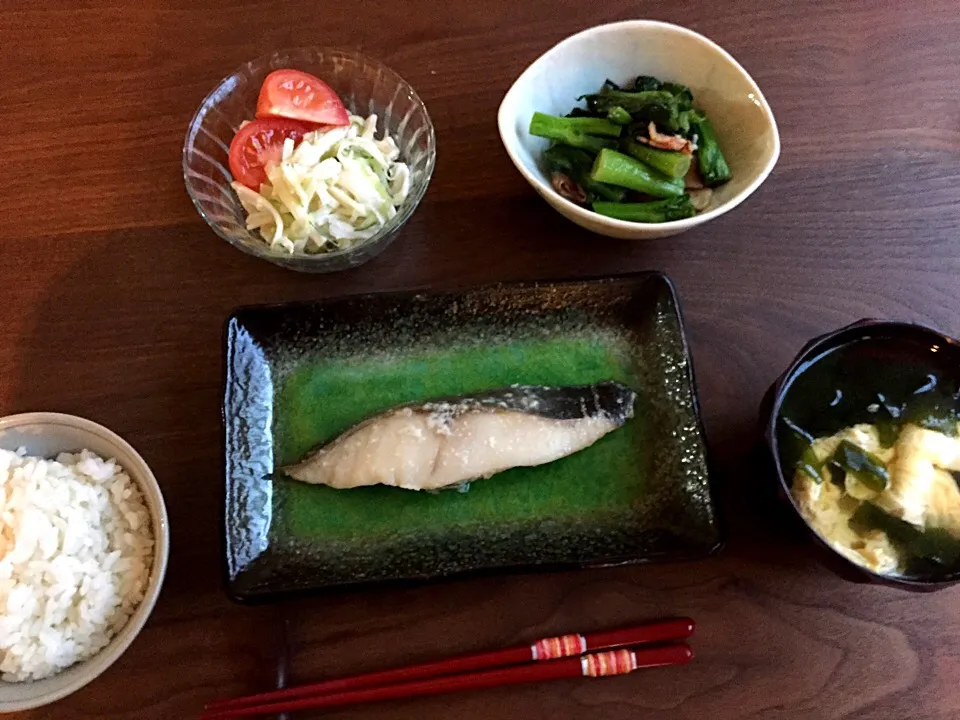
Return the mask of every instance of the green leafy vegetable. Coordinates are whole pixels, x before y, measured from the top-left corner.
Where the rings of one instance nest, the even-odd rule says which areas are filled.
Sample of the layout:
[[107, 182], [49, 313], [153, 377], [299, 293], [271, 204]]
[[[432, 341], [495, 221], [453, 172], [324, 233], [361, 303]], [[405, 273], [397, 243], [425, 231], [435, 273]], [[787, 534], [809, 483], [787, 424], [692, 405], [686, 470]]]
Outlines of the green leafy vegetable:
[[622, 201], [626, 193], [625, 189], [594, 181], [589, 175], [595, 158], [589, 152], [576, 148], [560, 145], [554, 145], [543, 153], [544, 162], [549, 172], [561, 172], [567, 175], [585, 191], [588, 203], [598, 199], [617, 202]]
[[822, 472], [822, 468], [812, 447], [812, 445], [804, 450], [799, 461], [797, 463], [797, 470], [805, 474], [818, 484], [822, 483], [824, 479]]
[[639, 76], [635, 79], [634, 86], [634, 90], [638, 92], [649, 91], [656, 91], [661, 89], [663, 85], [657, 78], [650, 76]]
[[903, 407], [888, 401], [884, 394], [877, 392], [876, 412], [875, 425], [877, 429], [881, 447], [888, 448], [894, 445], [902, 428], [902, 418]]
[[695, 210], [688, 195], [683, 195], [679, 197], [644, 203], [594, 202], [592, 206], [595, 212], [613, 218], [635, 222], [652, 223], [659, 223], [682, 219], [695, 215]]
[[603, 182], [638, 191], [657, 198], [678, 197], [684, 194], [684, 184], [682, 179], [666, 177], [633, 158], [629, 156], [610, 149], [603, 149], [598, 155], [591, 172], [591, 178], [598, 182]]
[[595, 112], [606, 114], [612, 107], [621, 107], [633, 116], [635, 120], [656, 122], [657, 126], [672, 131], [679, 131], [681, 127], [681, 112], [688, 109], [686, 101], [666, 91], [653, 91], [635, 92], [607, 90], [599, 93], [583, 96], [587, 101], [589, 108]]
[[692, 128], [697, 135], [697, 151], [698, 169], [703, 182], [709, 187], [715, 187], [730, 180], [732, 175], [728, 165], [719, 147], [713, 127], [709, 120], [704, 117], [700, 117], [693, 123]]
[[687, 108], [691, 108], [693, 101], [693, 95], [691, 90], [686, 86], [678, 83], [664, 82], [662, 85], [661, 90], [668, 92], [678, 97], [679, 101], [685, 104]]
[[893, 543], [901, 545], [907, 545], [915, 540], [922, 532], [911, 524], [899, 518], [894, 517], [873, 503], [865, 501], [860, 504], [851, 519], [851, 526], [860, 530], [879, 530], [884, 532]]
[[952, 397], [946, 397], [938, 393], [927, 392], [916, 396], [908, 403], [903, 415], [905, 421], [955, 438], [958, 434], [958, 411], [956, 405], [956, 400]]
[[536, 112], [531, 120], [529, 131], [532, 135], [547, 138], [566, 145], [596, 152], [606, 147], [612, 147], [616, 142], [612, 139], [620, 136], [621, 127], [605, 119], [580, 117], [576, 118], [552, 116]]
[[636, 159], [668, 176], [676, 178], [683, 178], [688, 172], [692, 159], [690, 155], [679, 152], [657, 149], [632, 140], [627, 140], [622, 143], [622, 150]]
[[852, 527], [864, 530], [880, 530], [912, 561], [919, 559], [938, 566], [955, 567], [960, 561], [960, 540], [943, 528], [928, 528], [923, 530], [899, 518], [894, 517], [875, 504], [865, 501], [860, 505], [850, 521]]
[[944, 528], [928, 528], [908, 546], [908, 553], [934, 562], [944, 566], [955, 566], [960, 560], [960, 541]]
[[623, 108], [619, 106], [613, 106], [607, 112], [607, 117], [610, 121], [620, 125], [627, 125], [632, 122], [632, 118], [629, 112], [628, 112]]
[[824, 465], [830, 474], [830, 479], [833, 484], [845, 489], [846, 470], [833, 460]]
[[884, 462], [871, 453], [861, 448], [848, 440], [842, 440], [832, 458], [838, 466], [851, 473], [863, 484], [871, 489], [879, 492], [886, 488], [890, 480], [890, 474]]
[[535, 127], [539, 130], [545, 129], [549, 132], [561, 134], [565, 132], [575, 132], [592, 135], [614, 138], [620, 137], [622, 130], [620, 126], [605, 119], [585, 117], [573, 118], [553, 116], [542, 113], [536, 112], [531, 121], [531, 128]]
[[696, 126], [705, 119], [706, 115], [695, 109], [688, 109], [680, 112], [678, 116], [678, 132], [685, 137], [691, 138], [696, 132]]
[[891, 421], [885, 421], [876, 423], [879, 441], [882, 447], [889, 448], [895, 444], [901, 430], [902, 426], [899, 422]]
[[786, 416], [782, 416], [781, 421], [789, 431], [787, 439], [792, 446], [792, 455], [788, 454], [788, 457], [799, 457], [796, 463], [796, 469], [805, 474], [818, 484], [823, 482], [822, 465], [813, 449], [814, 438]]
[[[704, 114], [693, 106], [694, 97], [689, 87], [676, 82], [663, 82], [655, 77], [641, 75], [622, 86], [608, 78], [597, 92], [581, 96], [587, 107], [574, 107], [564, 118], [535, 112], [529, 127], [530, 134], [552, 140], [552, 146], [545, 154], [543, 164], [549, 170], [558, 192], [580, 204], [596, 205], [595, 212], [622, 219], [635, 218], [637, 222], [663, 222], [688, 217], [708, 205], [696, 194], [687, 196], [682, 182], [693, 163], [708, 169], [704, 181], [711, 187], [730, 178], [729, 171]], [[659, 133], [693, 140], [698, 132], [706, 136], [706, 159], [695, 149], [693, 155], [665, 150], [642, 143], [652, 134], [654, 126]], [[658, 200], [654, 202], [631, 202], [627, 208], [612, 208], [608, 204], [623, 202], [628, 189]], [[565, 155], [556, 148], [582, 151], [590, 160], [590, 170], [584, 170], [584, 155]], [[676, 202], [658, 204], [659, 199], [679, 198]]]

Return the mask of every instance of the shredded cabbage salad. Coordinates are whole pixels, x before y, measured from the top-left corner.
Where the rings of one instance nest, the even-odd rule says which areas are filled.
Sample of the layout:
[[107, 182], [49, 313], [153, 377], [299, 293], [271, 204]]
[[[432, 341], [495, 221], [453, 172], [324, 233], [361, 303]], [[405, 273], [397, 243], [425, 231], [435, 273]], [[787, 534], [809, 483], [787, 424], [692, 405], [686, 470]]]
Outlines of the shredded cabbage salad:
[[257, 192], [237, 182], [231, 183], [247, 213], [246, 226], [250, 231], [256, 229], [270, 247], [291, 253], [319, 254], [352, 247], [372, 237], [395, 214], [410, 192], [410, 175], [408, 166], [399, 160], [399, 150], [394, 140], [386, 134], [379, 140], [375, 139], [377, 116], [372, 114], [367, 118], [351, 115], [349, 125], [312, 131], [296, 146], [292, 139], [285, 139], [281, 161], [265, 165], [267, 180]]

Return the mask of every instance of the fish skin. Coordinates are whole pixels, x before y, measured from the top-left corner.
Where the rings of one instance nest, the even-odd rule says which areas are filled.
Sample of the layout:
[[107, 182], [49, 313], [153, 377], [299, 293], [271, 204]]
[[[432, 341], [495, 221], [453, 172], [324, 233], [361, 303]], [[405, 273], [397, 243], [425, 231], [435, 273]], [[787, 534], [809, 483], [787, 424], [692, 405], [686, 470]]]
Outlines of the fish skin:
[[339, 489], [380, 484], [415, 490], [434, 490], [489, 476], [512, 467], [544, 464], [586, 448], [633, 417], [636, 392], [618, 382], [606, 381], [592, 385], [559, 387], [516, 385], [469, 396], [445, 398], [397, 407], [374, 415], [311, 452], [300, 462], [281, 469], [286, 475], [302, 482], [328, 485]]

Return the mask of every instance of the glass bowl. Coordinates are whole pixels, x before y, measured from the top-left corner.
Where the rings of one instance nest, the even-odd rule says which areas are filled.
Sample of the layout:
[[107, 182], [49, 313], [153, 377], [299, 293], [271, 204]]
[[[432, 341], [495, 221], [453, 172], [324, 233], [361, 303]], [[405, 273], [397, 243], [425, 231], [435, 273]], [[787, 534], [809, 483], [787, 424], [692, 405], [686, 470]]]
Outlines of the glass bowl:
[[[435, 131], [424, 104], [412, 87], [398, 75], [381, 63], [360, 53], [319, 47], [278, 51], [246, 63], [222, 80], [204, 100], [190, 123], [183, 146], [182, 165], [186, 189], [200, 215], [220, 237], [246, 253], [293, 270], [320, 273], [341, 270], [360, 265], [381, 252], [392, 242], [403, 225], [413, 213], [426, 191], [435, 165], [436, 149]], [[359, 115], [378, 114], [378, 138], [386, 130], [395, 140], [410, 170], [411, 184], [409, 195], [394, 217], [373, 237], [348, 249], [317, 255], [295, 254], [270, 248], [256, 232], [245, 228], [246, 214], [230, 184], [233, 179], [228, 167], [229, 144], [242, 122], [253, 119], [262, 82], [270, 72], [284, 68], [294, 68], [320, 77], [337, 92], [349, 111]]]

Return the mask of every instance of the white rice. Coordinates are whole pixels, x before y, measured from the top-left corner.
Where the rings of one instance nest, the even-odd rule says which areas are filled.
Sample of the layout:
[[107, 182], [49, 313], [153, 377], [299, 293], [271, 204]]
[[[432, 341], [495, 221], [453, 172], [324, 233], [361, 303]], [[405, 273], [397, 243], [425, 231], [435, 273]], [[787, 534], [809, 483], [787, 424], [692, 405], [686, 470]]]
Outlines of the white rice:
[[26, 456], [23, 449], [16, 453], [0, 449], [0, 670], [4, 681], [41, 680], [97, 653], [121, 630], [143, 598], [151, 570], [154, 543], [149, 512], [139, 488], [114, 460], [105, 460], [86, 450], [78, 454], [61, 454], [54, 460]]

